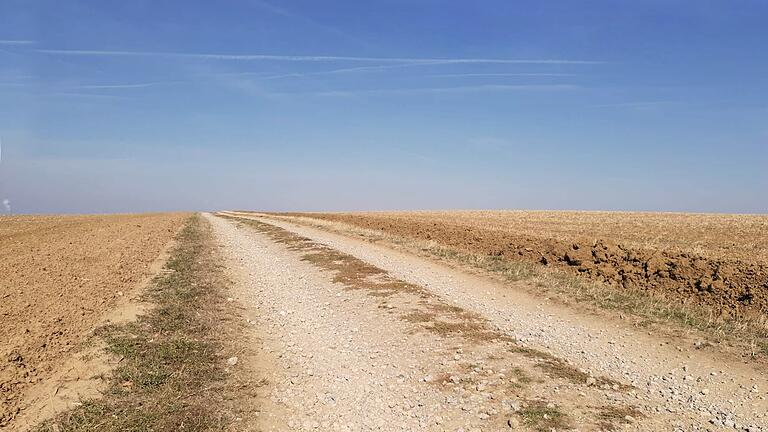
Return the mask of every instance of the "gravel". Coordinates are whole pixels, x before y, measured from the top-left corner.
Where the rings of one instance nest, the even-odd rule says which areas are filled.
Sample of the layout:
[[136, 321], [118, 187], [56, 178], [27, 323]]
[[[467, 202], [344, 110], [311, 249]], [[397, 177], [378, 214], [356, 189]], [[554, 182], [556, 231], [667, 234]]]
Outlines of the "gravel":
[[[624, 415], [620, 425], [627, 430], [721, 430], [768, 431], [766, 374], [747, 364], [728, 361], [690, 347], [677, 347], [675, 342], [616, 322], [576, 312], [489, 280], [467, 274], [404, 253], [310, 227], [269, 219], [269, 223], [356, 257], [386, 271], [394, 277], [416, 285], [437, 296], [435, 302], [456, 306], [479, 315], [493, 331], [515, 337], [519, 344], [549, 352], [588, 373], [590, 378], [579, 384], [551, 378], [514, 391], [500, 384], [509, 379], [509, 367], [520, 366], [530, 374], [538, 373], [531, 361], [512, 354], [509, 346], [499, 342], [471, 343], [452, 336], [438, 337], [401, 318], [405, 312], [425, 306], [412, 296], [374, 297], [361, 290], [350, 290], [332, 280], [332, 275], [301, 259], [301, 254], [271, 240], [268, 236], [207, 214], [222, 245], [238, 295], [234, 298], [255, 312], [254, 328], [263, 336], [262, 354], [273, 367], [261, 421], [264, 430], [447, 430], [507, 430], [524, 426], [525, 418], [519, 415], [527, 400], [541, 399], [566, 412], [578, 426], [592, 414], [586, 407], [623, 405], [639, 408], [643, 416]], [[634, 387], [627, 392], [617, 386], [600, 386], [594, 377], [606, 376]], [[446, 383], [438, 386], [435, 380], [450, 373]]]

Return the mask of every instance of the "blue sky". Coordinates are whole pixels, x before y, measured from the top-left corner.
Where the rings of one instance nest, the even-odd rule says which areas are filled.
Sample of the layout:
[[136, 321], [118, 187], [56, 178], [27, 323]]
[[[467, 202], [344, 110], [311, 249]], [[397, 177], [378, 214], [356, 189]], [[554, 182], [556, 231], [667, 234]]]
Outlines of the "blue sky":
[[0, 0], [0, 135], [3, 147], [0, 168], [0, 200], [7, 199], [14, 212], [118, 212], [183, 209], [337, 210], [459, 208], [584, 209], [767, 213], [768, 204], [768, 3], [762, 1], [491, 1], [473, 2], [416, 0], [358, 1], [271, 0], [185, 1], [96, 1]]

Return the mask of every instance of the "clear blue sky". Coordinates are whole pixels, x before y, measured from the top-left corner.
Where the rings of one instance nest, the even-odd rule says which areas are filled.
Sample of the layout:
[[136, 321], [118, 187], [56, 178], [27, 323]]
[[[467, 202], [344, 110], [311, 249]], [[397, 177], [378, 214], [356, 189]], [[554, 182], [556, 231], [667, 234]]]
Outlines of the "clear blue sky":
[[7, 199], [15, 212], [116, 212], [181, 209], [345, 210], [443, 208], [519, 208], [689, 211], [768, 213], [768, 3], [762, 0], [508, 1], [389, 0], [385, 1], [247, 0], [208, 1], [92, 0], [0, 0], [0, 134], [3, 144], [0, 171], [0, 200]]

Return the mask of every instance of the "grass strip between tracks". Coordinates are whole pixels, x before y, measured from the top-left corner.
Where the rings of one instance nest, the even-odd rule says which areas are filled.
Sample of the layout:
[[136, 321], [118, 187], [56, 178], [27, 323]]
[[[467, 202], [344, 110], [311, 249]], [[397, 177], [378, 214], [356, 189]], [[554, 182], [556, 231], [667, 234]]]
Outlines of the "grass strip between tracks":
[[108, 352], [122, 359], [109, 379], [109, 386], [102, 398], [86, 401], [77, 407], [40, 426], [37, 431], [136, 431], [159, 430], [190, 431], [223, 430], [232, 420], [231, 412], [223, 407], [227, 391], [227, 375], [222, 365], [227, 363], [220, 355], [222, 348], [215, 318], [227, 304], [222, 291], [225, 281], [212, 244], [209, 228], [199, 215], [191, 216], [177, 239], [177, 245], [163, 271], [145, 293], [145, 300], [154, 304], [153, 309], [133, 322], [102, 327], [95, 334], [106, 342]]

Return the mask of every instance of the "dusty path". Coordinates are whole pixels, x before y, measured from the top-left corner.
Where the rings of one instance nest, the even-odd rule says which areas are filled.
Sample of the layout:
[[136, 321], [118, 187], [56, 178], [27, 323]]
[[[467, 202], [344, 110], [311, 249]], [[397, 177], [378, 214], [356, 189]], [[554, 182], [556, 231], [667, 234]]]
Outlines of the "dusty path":
[[274, 369], [269, 380], [271, 398], [264, 402], [262, 425], [264, 430], [506, 430], [513, 428], [536, 430], [573, 428], [579, 430], [717, 430], [723, 426], [755, 431], [768, 430], [767, 376], [747, 365], [717, 362], [705, 353], [681, 347], [619, 324], [581, 316], [487, 280], [481, 279], [408, 255], [324, 231], [270, 219], [244, 224], [208, 215], [221, 242], [243, 304], [254, 309], [265, 340], [261, 352]]

